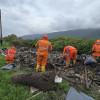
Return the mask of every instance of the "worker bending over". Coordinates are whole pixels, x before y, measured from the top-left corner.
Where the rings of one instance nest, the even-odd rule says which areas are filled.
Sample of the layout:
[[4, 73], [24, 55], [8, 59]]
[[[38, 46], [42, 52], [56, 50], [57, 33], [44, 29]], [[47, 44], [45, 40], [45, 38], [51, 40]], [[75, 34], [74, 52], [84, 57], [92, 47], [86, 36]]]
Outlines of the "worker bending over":
[[50, 42], [48, 41], [48, 37], [49, 36], [45, 35], [41, 38], [43, 39], [41, 39], [37, 42], [35, 46], [36, 46], [37, 50], [37, 62], [36, 71], [40, 71], [45, 72], [47, 60], [49, 52], [52, 50], [52, 46]]
[[[63, 52], [63, 54], [66, 60], [66, 67], [68, 67], [72, 65], [73, 64], [77, 63], [76, 62], [77, 53], [77, 49], [75, 47], [71, 46], [65, 46]], [[71, 63], [72, 61], [72, 64]]]
[[93, 44], [92, 51], [92, 55], [94, 58], [99, 57], [100, 57], [100, 40], [95, 40], [97, 41]]
[[5, 58], [7, 64], [13, 64], [14, 62], [16, 52], [16, 48], [13, 46], [7, 50]]

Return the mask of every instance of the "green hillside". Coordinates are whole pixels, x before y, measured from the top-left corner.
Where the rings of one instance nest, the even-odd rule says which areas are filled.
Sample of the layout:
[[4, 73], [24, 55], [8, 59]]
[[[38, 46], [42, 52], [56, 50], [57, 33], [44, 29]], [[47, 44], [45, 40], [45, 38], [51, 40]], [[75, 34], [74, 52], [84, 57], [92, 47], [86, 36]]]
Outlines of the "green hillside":
[[[52, 38], [63, 37], [61, 36], [73, 37], [87, 39], [100, 39], [100, 29], [79, 29], [75, 30], [63, 31], [56, 32], [48, 33], [47, 33], [50, 39], [51, 38], [52, 40]], [[41, 34], [37, 34], [33, 33], [35, 34], [29, 34], [21, 37], [24, 39], [34, 39], [39, 38], [43, 35]]]

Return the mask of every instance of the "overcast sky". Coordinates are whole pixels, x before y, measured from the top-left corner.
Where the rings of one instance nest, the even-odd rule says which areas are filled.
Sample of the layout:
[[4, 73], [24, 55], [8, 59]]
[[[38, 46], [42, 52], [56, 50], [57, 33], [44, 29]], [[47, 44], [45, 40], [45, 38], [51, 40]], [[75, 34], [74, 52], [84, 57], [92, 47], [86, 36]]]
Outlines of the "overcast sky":
[[88, 28], [99, 28], [100, 26], [100, 0], [0, 0], [0, 7], [2, 11], [2, 18], [3, 34], [6, 35], [11, 34], [15, 34], [20, 36], [28, 34], [43, 33], [56, 31], [60, 31], [73, 29]]

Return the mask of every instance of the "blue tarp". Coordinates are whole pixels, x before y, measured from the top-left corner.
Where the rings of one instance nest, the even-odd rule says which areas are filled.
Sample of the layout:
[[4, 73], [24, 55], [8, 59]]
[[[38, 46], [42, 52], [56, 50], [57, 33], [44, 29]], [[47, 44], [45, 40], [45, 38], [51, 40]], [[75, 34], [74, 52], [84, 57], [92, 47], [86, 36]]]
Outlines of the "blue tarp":
[[91, 56], [87, 56], [85, 61], [84, 62], [85, 65], [89, 65], [96, 64], [98, 62]]
[[65, 100], [96, 100], [91, 97], [82, 92], [78, 92], [77, 90], [72, 87], [71, 87], [67, 95]]

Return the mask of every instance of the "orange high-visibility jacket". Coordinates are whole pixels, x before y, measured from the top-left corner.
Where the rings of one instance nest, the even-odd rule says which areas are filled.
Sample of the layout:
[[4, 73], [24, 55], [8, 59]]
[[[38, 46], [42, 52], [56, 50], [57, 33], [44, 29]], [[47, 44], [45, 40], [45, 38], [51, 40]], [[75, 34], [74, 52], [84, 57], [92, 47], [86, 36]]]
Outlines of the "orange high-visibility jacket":
[[15, 48], [11, 48], [7, 50], [7, 54], [5, 58], [7, 62], [8, 61], [14, 61], [15, 56], [16, 52], [16, 49]]
[[71, 58], [73, 59], [73, 54], [76, 54], [74, 56], [78, 55], [77, 54], [77, 49], [75, 47], [71, 46], [65, 46], [63, 52], [63, 54], [67, 55], [66, 54]]
[[98, 57], [100, 57], [100, 40], [97, 40], [93, 46], [92, 49], [93, 54], [91, 55]]
[[48, 40], [43, 39], [39, 40], [36, 44], [37, 49], [37, 53], [40, 55], [43, 55], [48, 56], [48, 52], [52, 50], [52, 46], [50, 42]]

